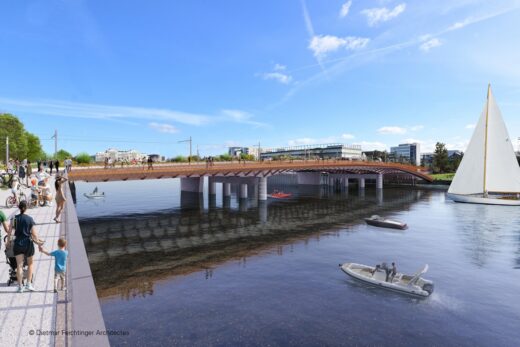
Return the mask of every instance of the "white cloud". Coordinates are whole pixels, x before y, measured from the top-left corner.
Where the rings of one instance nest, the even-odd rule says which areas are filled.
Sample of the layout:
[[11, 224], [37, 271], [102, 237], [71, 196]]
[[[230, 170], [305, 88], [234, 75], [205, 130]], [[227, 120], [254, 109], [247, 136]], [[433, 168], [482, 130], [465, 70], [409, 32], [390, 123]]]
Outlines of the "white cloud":
[[222, 116], [221, 119], [225, 121], [232, 121], [236, 123], [240, 123], [253, 125], [257, 127], [264, 126], [266, 126], [266, 124], [252, 120], [253, 116], [253, 115], [247, 112], [239, 110], [233, 109], [225, 109], [221, 111]]
[[387, 150], [388, 146], [386, 144], [379, 142], [362, 141], [360, 142], [352, 143], [355, 145], [360, 145], [363, 151], [368, 151], [377, 150], [382, 151]]
[[273, 71], [267, 73], [257, 74], [257, 76], [259, 76], [265, 80], [274, 80], [280, 83], [285, 84], [290, 84], [292, 80], [292, 76], [285, 72], [287, 66], [276, 63], [273, 68]]
[[433, 38], [421, 44], [419, 48], [424, 52], [428, 52], [430, 49], [441, 46], [443, 43], [440, 39], [436, 38]]
[[342, 5], [340, 12], [340, 17], [342, 17], [342, 18], [347, 16], [349, 12], [350, 8], [352, 4], [352, 1], [350, 0], [348, 1]]
[[476, 124], [467, 124], [465, 127], [465, 129], [473, 129], [475, 128]]
[[355, 137], [355, 136], [351, 134], [345, 133], [346, 134], [342, 134], [341, 137], [342, 139], [351, 140], [349, 139], [354, 139]]
[[200, 126], [211, 122], [213, 117], [206, 115], [179, 111], [168, 109], [138, 107], [126, 106], [118, 106], [82, 103], [54, 100], [27, 100], [0, 98], [0, 105], [7, 105], [11, 109], [24, 112], [44, 115], [91, 119], [114, 120], [122, 121], [130, 119], [138, 119], [171, 121], [175, 121], [184, 124]]
[[246, 112], [238, 110], [227, 109], [222, 111], [216, 115], [209, 115], [192, 113], [166, 109], [125, 106], [117, 106], [80, 103], [56, 100], [30, 100], [1, 98], [0, 96], [0, 107], [13, 112], [22, 112], [30, 114], [52, 116], [116, 121], [134, 125], [140, 124], [128, 120], [147, 120], [159, 124], [160, 121], [169, 122], [175, 122], [195, 126], [199, 126], [208, 125], [217, 122], [233, 122], [261, 126], [266, 125], [252, 120], [253, 116]]
[[160, 123], [152, 122], [153, 123], [149, 123], [149, 127], [159, 132], [164, 133], [169, 133], [171, 134], [179, 132], [177, 131], [179, 130], [172, 125], [164, 123]]
[[406, 3], [401, 3], [391, 10], [385, 7], [379, 8], [366, 9], [360, 12], [368, 18], [367, 19], [369, 26], [374, 26], [381, 22], [385, 22], [400, 15], [406, 8]]
[[407, 131], [407, 129], [401, 127], [395, 126], [385, 126], [380, 128], [376, 131], [381, 134], [405, 134]]
[[412, 131], [419, 131], [425, 128], [424, 127], [423, 125], [415, 125], [417, 126], [413, 126], [409, 128]]
[[266, 73], [262, 74], [262, 78], [266, 80], [274, 80], [279, 82], [283, 84], [289, 84], [292, 80], [292, 76], [279, 72], [269, 72], [271, 73]]
[[348, 50], [355, 50], [364, 48], [368, 44], [370, 40], [369, 38], [356, 37], [352, 36], [344, 37], [339, 37], [331, 35], [317, 35], [312, 37], [308, 47], [313, 53], [316, 58], [321, 58], [325, 57], [327, 53], [336, 51], [340, 48], [344, 48]]

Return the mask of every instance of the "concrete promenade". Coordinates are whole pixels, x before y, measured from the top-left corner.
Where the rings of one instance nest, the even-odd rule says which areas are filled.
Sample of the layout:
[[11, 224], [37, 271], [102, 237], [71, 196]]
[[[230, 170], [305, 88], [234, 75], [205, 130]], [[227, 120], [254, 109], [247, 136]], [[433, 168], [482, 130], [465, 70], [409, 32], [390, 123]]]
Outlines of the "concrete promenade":
[[[0, 346], [42, 346], [67, 345], [63, 336], [45, 335], [40, 334], [44, 332], [55, 331], [57, 327], [58, 303], [66, 301], [66, 293], [61, 291], [58, 295], [53, 292], [54, 264], [53, 258], [40, 253], [37, 248], [34, 257], [34, 271], [35, 275], [34, 282], [35, 292], [17, 293], [17, 283], [6, 286], [9, 278], [9, 266], [6, 262], [4, 238], [6, 234], [2, 229], [2, 243], [0, 257]], [[57, 224], [53, 220], [55, 212], [55, 202], [52, 206], [38, 207], [33, 209], [29, 209], [26, 213], [35, 219], [38, 236], [45, 241], [44, 247], [49, 251], [54, 250], [61, 231], [61, 224]], [[5, 209], [5, 200], [11, 190], [0, 190], [0, 205], [3, 212], [9, 217], [19, 212], [17, 208]], [[60, 307], [62, 321], [66, 315], [64, 307]], [[25, 194], [30, 196], [30, 189], [24, 189]]]
[[[34, 258], [34, 292], [17, 293], [17, 283], [7, 286], [10, 266], [5, 262], [5, 244], [2, 239], [0, 268], [0, 346], [108, 346], [109, 342], [83, 241], [69, 187], [66, 183], [63, 188], [67, 201], [61, 217], [62, 223], [57, 224], [53, 220], [56, 208], [54, 200], [52, 206], [39, 207], [28, 209], [26, 213], [34, 218], [39, 238], [45, 240], [45, 248], [49, 251], [56, 249], [58, 237], [67, 238], [69, 255], [67, 263], [67, 290], [54, 293], [54, 259], [39, 252], [36, 247]], [[0, 190], [0, 208], [9, 218], [19, 212], [17, 208], [5, 209], [5, 198], [10, 194], [10, 190]], [[49, 183], [55, 197], [54, 181], [52, 177]], [[23, 189], [26, 196], [30, 197], [30, 189]], [[2, 229], [2, 238], [6, 236]]]

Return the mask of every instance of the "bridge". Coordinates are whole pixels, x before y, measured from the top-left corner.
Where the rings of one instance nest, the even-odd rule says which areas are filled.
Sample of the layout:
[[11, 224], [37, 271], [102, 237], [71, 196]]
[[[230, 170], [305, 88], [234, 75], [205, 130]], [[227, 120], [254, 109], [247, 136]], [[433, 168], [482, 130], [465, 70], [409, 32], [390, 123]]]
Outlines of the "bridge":
[[69, 173], [69, 180], [74, 181], [101, 182], [168, 178], [181, 178], [181, 192], [203, 193], [204, 177], [208, 177], [209, 195], [216, 195], [216, 183], [222, 183], [223, 197], [229, 197], [231, 193], [231, 184], [238, 184], [240, 188], [240, 198], [248, 198], [248, 186], [253, 186], [259, 200], [267, 200], [267, 178], [269, 177], [291, 173], [297, 175], [297, 185], [315, 185], [326, 184], [348, 187], [350, 179], [357, 180], [357, 184], [362, 190], [365, 186], [365, 179], [375, 180], [377, 189], [382, 189], [385, 176], [410, 181], [421, 180], [432, 182], [432, 178], [419, 167], [403, 164], [391, 163], [335, 160], [310, 160], [306, 161], [277, 161], [233, 163], [218, 163], [214, 165], [199, 163], [178, 165], [174, 164], [167, 164], [157, 165], [150, 170], [146, 167], [98, 168], [80, 168]]

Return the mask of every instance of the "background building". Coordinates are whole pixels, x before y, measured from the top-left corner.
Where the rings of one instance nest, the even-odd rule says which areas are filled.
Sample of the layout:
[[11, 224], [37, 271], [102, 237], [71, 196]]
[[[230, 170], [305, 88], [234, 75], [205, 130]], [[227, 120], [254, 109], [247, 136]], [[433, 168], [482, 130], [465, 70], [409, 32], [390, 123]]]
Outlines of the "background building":
[[130, 162], [134, 160], [140, 161], [144, 158], [147, 158], [147, 155], [140, 152], [136, 150], [130, 150], [124, 151], [118, 150], [114, 148], [110, 148], [104, 152], [100, 152], [96, 153], [95, 158], [95, 162], [104, 162], [105, 158], [110, 158], [114, 161], [126, 161]]
[[419, 166], [421, 163], [420, 147], [419, 143], [411, 143], [409, 144], [400, 144], [395, 147], [391, 147], [390, 153], [393, 161], [401, 162], [407, 162], [413, 165]]
[[242, 154], [252, 155], [255, 159], [258, 159], [258, 155], [259, 151], [258, 147], [241, 147], [235, 146], [237, 147], [229, 147], [228, 150], [228, 154], [233, 157], [238, 157]]
[[269, 149], [262, 149], [260, 156], [262, 160], [269, 159], [285, 158], [304, 159], [314, 159], [318, 158], [323, 159], [328, 159], [330, 158], [339, 159], [361, 160], [365, 158], [362, 153], [361, 146], [355, 145], [333, 144], [323, 144], [321, 145], [307, 145]]

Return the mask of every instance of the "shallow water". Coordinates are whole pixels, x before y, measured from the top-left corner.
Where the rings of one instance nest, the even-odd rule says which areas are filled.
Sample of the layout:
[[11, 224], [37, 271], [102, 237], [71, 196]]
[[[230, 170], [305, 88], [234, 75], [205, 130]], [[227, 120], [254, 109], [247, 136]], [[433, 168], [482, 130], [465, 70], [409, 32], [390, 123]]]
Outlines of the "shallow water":
[[[516, 346], [520, 340], [518, 325], [520, 321], [520, 230], [520, 215], [515, 207], [456, 204], [445, 200], [443, 192], [385, 189], [383, 197], [368, 188], [364, 195], [354, 190], [336, 193], [328, 190], [291, 187], [282, 188], [295, 194], [292, 199], [261, 204], [254, 202], [223, 201], [219, 193], [216, 199], [198, 203], [179, 197], [177, 180], [151, 181], [99, 184], [99, 189], [107, 194], [106, 202], [92, 202], [79, 198], [83, 193], [94, 188], [93, 184], [77, 184], [78, 212], [107, 328], [128, 331], [129, 336], [111, 337], [111, 345], [306, 345], [369, 345]], [[364, 285], [349, 278], [339, 270], [338, 264], [351, 261], [368, 264], [396, 261], [399, 271], [413, 273], [427, 262], [431, 267], [425, 277], [435, 281], [435, 291], [429, 299], [416, 299]], [[409, 230], [395, 231], [367, 226], [361, 219], [372, 214], [379, 214], [407, 221]]]

